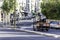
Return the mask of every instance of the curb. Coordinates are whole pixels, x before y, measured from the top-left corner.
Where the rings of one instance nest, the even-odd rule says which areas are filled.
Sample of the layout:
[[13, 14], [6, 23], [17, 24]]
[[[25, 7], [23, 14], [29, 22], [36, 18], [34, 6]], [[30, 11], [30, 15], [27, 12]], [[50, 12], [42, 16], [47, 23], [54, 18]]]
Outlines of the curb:
[[40, 32], [35, 31], [25, 30], [20, 29], [16, 29], [14, 30], [18, 30], [26, 32], [33, 33], [45, 36], [57, 38], [60, 38], [60, 35], [48, 33]]
[[[45, 36], [57, 38], [60, 38], [60, 35], [48, 33], [41, 32], [33, 31], [21, 29], [17, 28], [14, 28], [12, 29], [19, 31], [17, 30], [25, 32], [33, 33]], [[1, 28], [4, 29], [11, 29], [13, 28]]]

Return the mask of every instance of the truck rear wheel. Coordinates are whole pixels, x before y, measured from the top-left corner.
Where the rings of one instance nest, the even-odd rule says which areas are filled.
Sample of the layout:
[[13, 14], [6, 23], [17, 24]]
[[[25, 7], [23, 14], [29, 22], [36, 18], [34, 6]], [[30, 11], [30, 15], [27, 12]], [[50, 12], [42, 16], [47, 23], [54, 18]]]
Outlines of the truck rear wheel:
[[46, 29], [47, 32], [49, 29]]
[[33, 25], [33, 30], [36, 31], [37, 31], [37, 26], [35, 25]]
[[48, 28], [44, 29], [47, 31], [50, 29]]

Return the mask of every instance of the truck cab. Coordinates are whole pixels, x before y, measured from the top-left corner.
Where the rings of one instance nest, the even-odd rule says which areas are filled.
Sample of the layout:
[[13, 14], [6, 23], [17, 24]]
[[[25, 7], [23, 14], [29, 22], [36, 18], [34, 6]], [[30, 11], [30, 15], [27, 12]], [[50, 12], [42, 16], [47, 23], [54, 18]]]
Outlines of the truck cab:
[[36, 19], [36, 20], [33, 24], [33, 30], [36, 31], [48, 31], [50, 27], [50, 23], [45, 19], [47, 18], [41, 19], [42, 14], [41, 16], [39, 16], [37, 15], [33, 21]]

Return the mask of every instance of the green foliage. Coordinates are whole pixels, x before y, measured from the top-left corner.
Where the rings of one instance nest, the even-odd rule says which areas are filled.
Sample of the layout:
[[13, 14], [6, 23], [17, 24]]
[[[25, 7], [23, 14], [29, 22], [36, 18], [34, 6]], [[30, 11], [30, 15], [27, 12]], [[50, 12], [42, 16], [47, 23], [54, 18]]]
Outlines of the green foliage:
[[45, 16], [46, 15], [47, 18], [50, 19], [56, 19], [60, 20], [60, 0], [50, 0], [47, 2], [48, 1], [43, 1], [42, 6], [41, 4], [42, 12]]
[[16, 4], [16, 0], [4, 0], [2, 7], [2, 10], [6, 12], [7, 13], [8, 13], [12, 10], [13, 10]]

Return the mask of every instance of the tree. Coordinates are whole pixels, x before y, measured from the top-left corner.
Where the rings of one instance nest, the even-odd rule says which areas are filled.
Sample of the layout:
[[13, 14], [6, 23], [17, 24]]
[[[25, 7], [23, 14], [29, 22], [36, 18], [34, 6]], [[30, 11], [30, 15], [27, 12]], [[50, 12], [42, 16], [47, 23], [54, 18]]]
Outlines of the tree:
[[14, 4], [15, 6], [14, 0], [4, 0], [2, 7], [2, 10], [7, 13], [7, 16], [9, 12], [14, 9]]
[[16, 0], [4, 0], [2, 7], [1, 7], [3, 11], [6, 15], [7, 20], [5, 21], [7, 21], [9, 16], [8, 15], [13, 9], [15, 12], [16, 4]]
[[53, 19], [60, 20], [60, 0], [48, 0], [48, 2], [47, 2], [43, 0], [43, 2], [41, 6], [42, 10], [42, 12], [45, 16], [46, 15], [47, 18], [49, 19]]
[[14, 0], [14, 26], [16, 29], [16, 0]]

